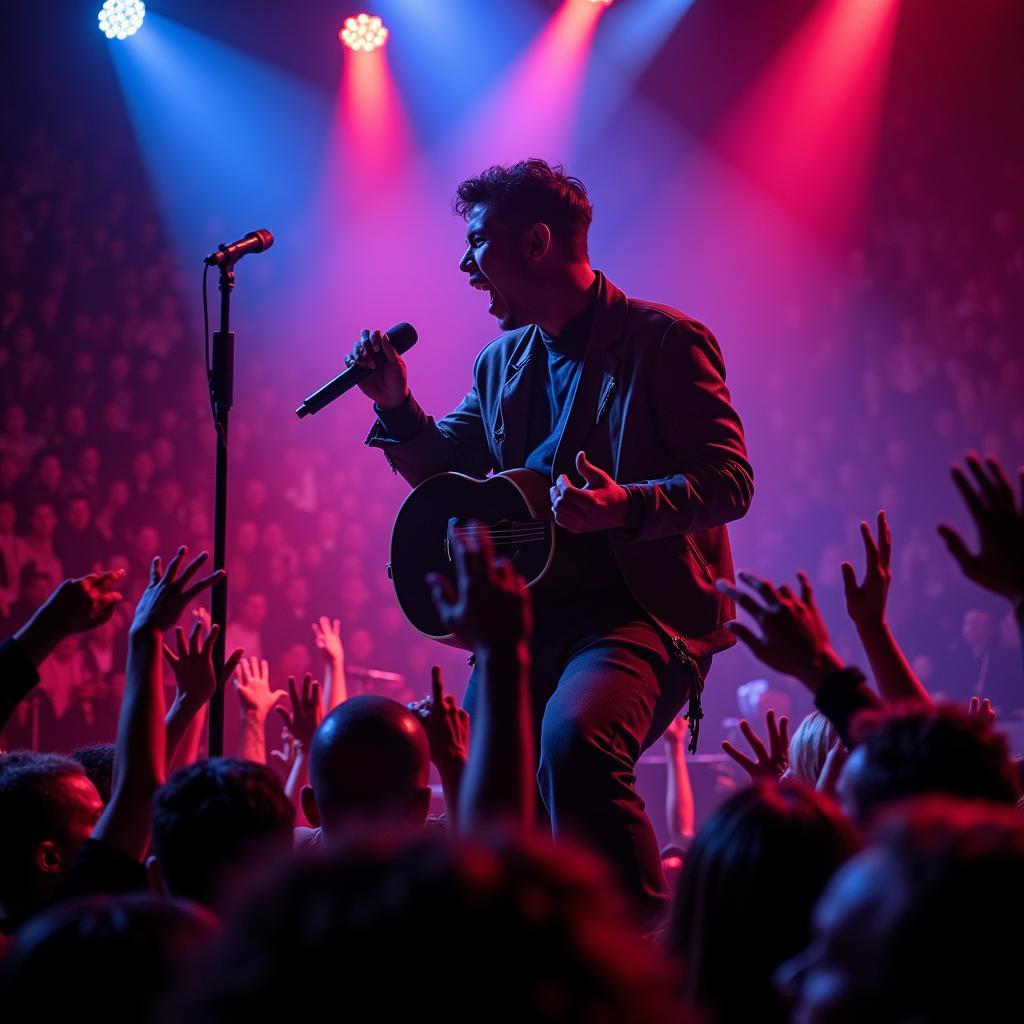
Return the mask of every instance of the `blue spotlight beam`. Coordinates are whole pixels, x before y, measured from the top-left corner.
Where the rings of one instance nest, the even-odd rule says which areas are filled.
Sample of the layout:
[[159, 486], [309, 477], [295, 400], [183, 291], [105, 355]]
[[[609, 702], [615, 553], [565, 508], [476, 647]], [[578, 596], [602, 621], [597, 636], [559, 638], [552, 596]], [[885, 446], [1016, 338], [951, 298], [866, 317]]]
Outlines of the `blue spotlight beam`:
[[448, 127], [487, 92], [548, 19], [536, 6], [523, 3], [487, 3], [485, 18], [479, 0], [447, 0], [442, 4], [429, 4], [419, 0], [375, 0], [372, 7], [392, 29], [390, 64], [406, 105], [418, 130], [428, 138]]
[[692, 6], [696, 0], [633, 0], [633, 2], [612, 5], [602, 18], [599, 25], [584, 91], [583, 112], [577, 130], [577, 139], [580, 145], [601, 134], [611, 119], [617, 114], [631, 92], [636, 82]]
[[197, 268], [203, 255], [218, 243], [266, 223], [279, 239], [274, 258], [246, 271], [264, 276], [297, 263], [308, 231], [304, 226], [328, 136], [332, 107], [329, 97], [279, 70], [151, 11], [144, 30], [129, 45], [111, 44], [109, 50], [146, 168], [170, 235], [183, 266]]

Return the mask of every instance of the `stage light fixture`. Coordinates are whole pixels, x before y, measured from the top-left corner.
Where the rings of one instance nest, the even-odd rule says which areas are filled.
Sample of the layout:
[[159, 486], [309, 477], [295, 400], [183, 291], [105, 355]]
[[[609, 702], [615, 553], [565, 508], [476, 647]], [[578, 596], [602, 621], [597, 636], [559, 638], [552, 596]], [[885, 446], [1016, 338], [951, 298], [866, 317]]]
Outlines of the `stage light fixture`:
[[339, 32], [339, 37], [344, 45], [355, 51], [369, 52], [383, 46], [389, 36], [389, 30], [383, 26], [381, 17], [364, 13], [346, 18], [343, 28]]
[[142, 25], [146, 12], [145, 3], [140, 0], [106, 0], [97, 15], [100, 30], [110, 39], [123, 40], [135, 34]]

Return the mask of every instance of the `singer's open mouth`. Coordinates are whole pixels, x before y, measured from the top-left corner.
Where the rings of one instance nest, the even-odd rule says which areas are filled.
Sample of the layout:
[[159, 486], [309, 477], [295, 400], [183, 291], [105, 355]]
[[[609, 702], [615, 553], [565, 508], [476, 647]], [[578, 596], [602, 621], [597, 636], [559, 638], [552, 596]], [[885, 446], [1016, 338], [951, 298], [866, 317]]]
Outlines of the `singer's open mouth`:
[[469, 278], [469, 285], [475, 289], [489, 293], [490, 297], [490, 301], [488, 307], [488, 312], [493, 315], [498, 315], [496, 312], [496, 305], [499, 299], [498, 293], [486, 278], [482, 275], [476, 275]]

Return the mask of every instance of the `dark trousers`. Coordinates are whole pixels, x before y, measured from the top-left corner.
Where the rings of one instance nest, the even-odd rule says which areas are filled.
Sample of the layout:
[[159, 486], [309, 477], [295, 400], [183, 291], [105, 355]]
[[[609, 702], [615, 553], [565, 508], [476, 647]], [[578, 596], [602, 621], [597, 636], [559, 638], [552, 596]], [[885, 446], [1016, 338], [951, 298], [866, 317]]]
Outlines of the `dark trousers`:
[[[705, 679], [712, 659], [706, 657], [690, 668], [673, 658], [662, 635], [627, 594], [618, 590], [601, 598], [551, 606], [537, 601], [531, 683], [539, 760], [537, 776], [540, 796], [556, 839], [569, 836], [606, 857], [646, 922], [656, 924], [668, 908], [669, 896], [655, 833], [636, 788], [636, 763], [643, 751], [657, 740], [688, 699], [696, 671]], [[472, 715], [476, 681], [475, 670], [464, 700]]]

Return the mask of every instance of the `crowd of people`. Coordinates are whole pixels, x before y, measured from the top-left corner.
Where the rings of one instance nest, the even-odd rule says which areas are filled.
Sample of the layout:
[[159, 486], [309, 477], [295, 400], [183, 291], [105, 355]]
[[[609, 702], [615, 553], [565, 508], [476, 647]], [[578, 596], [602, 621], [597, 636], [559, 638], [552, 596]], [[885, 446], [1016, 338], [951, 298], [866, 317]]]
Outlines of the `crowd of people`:
[[[1012, 465], [1024, 444], [1024, 421], [1015, 401], [1024, 367], [1010, 342], [1023, 317], [1024, 259], [1016, 202], [1024, 170], [1007, 159], [978, 208], [935, 202], [935, 195], [957, 190], [966, 172], [955, 160], [942, 165], [949, 179], [926, 184], [909, 172], [899, 181], [890, 212], [878, 217], [864, 247], [855, 251], [829, 314], [836, 330], [817, 334], [801, 379], [769, 371], [747, 422], [760, 450], [787, 452], [786, 472], [758, 478], [758, 501], [739, 541], [747, 563], [763, 574], [780, 571], [799, 550], [829, 615], [841, 615], [844, 598], [841, 565], [859, 550], [858, 523], [885, 507], [897, 539], [891, 567], [896, 583], [889, 615], [916, 671], [937, 692], [961, 700], [985, 691], [1009, 722], [1021, 707], [1019, 642], [1012, 620], [990, 602], [970, 598], [933, 542], [931, 493], [946, 471], [939, 453], [978, 446]], [[141, 592], [144, 566], [169, 538], [211, 548], [213, 431], [195, 327], [183, 297], [191, 291], [163, 238], [150, 191], [124, 173], [132, 161], [116, 139], [98, 148], [83, 120], [57, 140], [43, 128], [8, 127], [27, 141], [5, 172], [0, 223], [0, 383], [5, 401], [0, 432], [0, 626], [11, 631], [62, 578], [109, 566], [126, 568], [128, 593]], [[284, 379], [289, 369], [250, 358], [238, 363], [240, 402], [232, 420], [231, 641], [270, 663], [276, 679], [320, 666], [312, 624], [325, 615], [342, 623], [353, 687], [414, 700], [436, 654], [407, 628], [386, 576], [386, 526], [401, 492], [386, 472], [370, 489], [359, 468], [312, 449], [280, 396], [304, 393], [310, 381]], [[71, 638], [43, 668], [43, 684], [6, 743], [52, 750], [111, 739], [121, 683], [123, 619], [83, 641]], [[716, 671], [716, 692], [731, 690], [750, 678], [751, 664], [737, 658]], [[844, 655], [856, 651], [855, 631], [843, 627], [835, 640]], [[794, 330], [811, 330], [798, 306], [789, 312]], [[734, 716], [734, 701], [712, 699], [712, 708]], [[270, 444], [281, 456], [270, 464], [262, 456]], [[139, 249], [148, 253], [144, 267], [131, 257]]]
[[[535, 741], [529, 703], [531, 602], [526, 582], [494, 550], [484, 528], [455, 529], [456, 582], [432, 581], [440, 620], [473, 651], [482, 672], [472, 723], [434, 673], [429, 697], [407, 704], [371, 693], [347, 698], [340, 676], [289, 678], [284, 723], [291, 751], [287, 785], [266, 765], [265, 720], [277, 698], [262, 660], [233, 652], [220, 680], [240, 669], [236, 686], [248, 711], [241, 758], [197, 756], [204, 709], [218, 684], [212, 650], [219, 628], [198, 615], [187, 637], [179, 622], [198, 597], [223, 580], [223, 570], [203, 575], [207, 554], [152, 558], [147, 586], [131, 614], [116, 746], [65, 755], [16, 750], [0, 756], [0, 901], [5, 952], [0, 959], [0, 999], [9, 1012], [47, 1016], [80, 1008], [97, 972], [115, 961], [122, 969], [101, 998], [116, 1019], [167, 1020], [184, 1012], [203, 1020], [240, 1021], [288, 1010], [310, 981], [338, 970], [347, 1007], [388, 1015], [417, 1012], [425, 995], [416, 983], [393, 984], [394, 972], [419, 967], [427, 978], [446, 979], [456, 963], [464, 973], [446, 1014], [454, 1019], [680, 1021], [806, 1020], [810, 1021], [995, 1019], [1014, 997], [1015, 930], [1024, 905], [1024, 819], [1020, 814], [1021, 764], [1012, 760], [989, 701], [935, 702], [885, 626], [888, 534], [882, 517], [863, 583], [852, 582], [850, 609], [874, 683], [838, 656], [806, 575], [779, 586], [746, 571], [719, 583], [751, 620], [729, 627], [761, 662], [799, 682], [818, 708], [789, 738], [787, 718], [768, 713], [767, 742], [745, 721], [752, 757], [727, 744], [752, 781], [713, 812], [683, 852], [671, 919], [663, 928], [645, 929], [594, 852], [546, 841], [536, 821]], [[1012, 484], [998, 461], [970, 455], [952, 476], [977, 528], [977, 545], [941, 527], [953, 562], [970, 582], [1007, 603], [1024, 628], [1024, 480]], [[0, 649], [0, 724], [8, 720], [40, 683], [39, 668], [66, 639], [102, 629], [128, 604], [120, 590], [127, 573], [117, 569], [64, 581]], [[430, 762], [443, 779], [446, 814], [430, 817]], [[170, 709], [164, 701], [164, 662], [176, 681]]]
[[[285, 436], [273, 480], [266, 469], [268, 383], [252, 368], [252, 408], [231, 427], [239, 500], [230, 537], [231, 609], [223, 674], [215, 675], [208, 596], [223, 574], [203, 570], [210, 541], [212, 434], [204, 374], [179, 357], [187, 330], [176, 270], [145, 187], [127, 188], [117, 146], [96, 150], [83, 121], [58, 144], [43, 128], [32, 132], [4, 174], [0, 196], [0, 388], [0, 737], [0, 1004], [14, 1020], [87, 1010], [126, 1020], [250, 1021], [292, 1010], [331, 978], [346, 1009], [394, 1018], [440, 998], [448, 1019], [659, 1022], [999, 1020], [1014, 998], [1013, 941], [1024, 906], [1021, 770], [999, 728], [1024, 704], [1020, 640], [1024, 611], [1024, 491], [1004, 470], [1024, 440], [1024, 420], [1015, 400], [1024, 366], [1010, 344], [1024, 290], [1020, 229], [1000, 194], [974, 234], [907, 180], [894, 213], [853, 258], [849, 305], [876, 312], [895, 290], [907, 315], [896, 343], [866, 314], [850, 338], [825, 339], [808, 372], [857, 380], [848, 409], [834, 403], [802, 431], [785, 496], [766, 491], [777, 514], [749, 543], [754, 570], [718, 583], [744, 614], [731, 628], [754, 660], [799, 699], [740, 726], [723, 750], [748, 782], [697, 821], [681, 719], [666, 732], [672, 916], [657, 926], [639, 919], [597, 851], [551, 843], [537, 819], [536, 744], [529, 704], [530, 591], [479, 530], [454, 533], [457, 585], [433, 591], [440, 618], [476, 657], [480, 684], [472, 722], [402, 621], [364, 524], [384, 517], [360, 498], [361, 481], [350, 472], [324, 472]], [[979, 438], [988, 457], [969, 455], [951, 479], [978, 534], [967, 540], [932, 515], [933, 435], [966, 451]], [[207, 706], [218, 685], [228, 691], [228, 757], [204, 757]], [[778, 586], [764, 578], [783, 550], [805, 549], [809, 572]], [[793, 431], [786, 402], [768, 393], [778, 437]], [[848, 513], [868, 500], [888, 511], [860, 525]], [[1005, 167], [1006, 193], [1020, 186], [1020, 168]], [[93, 203], [97, 181], [112, 183], [107, 201]], [[925, 542], [938, 525], [948, 553]], [[142, 268], [131, 256], [137, 248], [156, 255]]]

